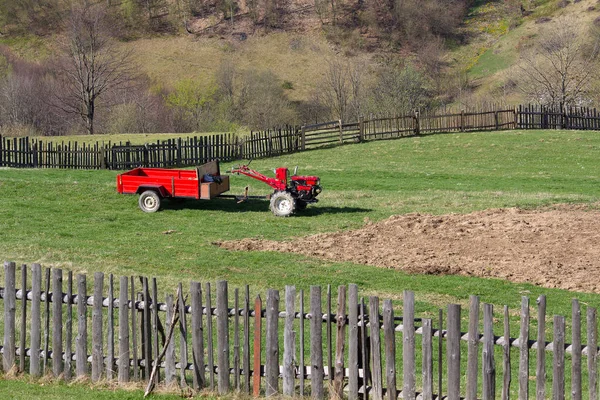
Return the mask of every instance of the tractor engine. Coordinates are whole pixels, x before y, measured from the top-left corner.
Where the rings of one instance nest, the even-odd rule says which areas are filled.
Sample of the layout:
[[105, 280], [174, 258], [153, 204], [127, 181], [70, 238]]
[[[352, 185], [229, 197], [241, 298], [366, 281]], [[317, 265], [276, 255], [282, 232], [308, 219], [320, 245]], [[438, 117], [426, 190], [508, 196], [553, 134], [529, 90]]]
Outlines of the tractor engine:
[[296, 198], [303, 201], [307, 203], [312, 203], [319, 201], [315, 198], [321, 193], [322, 189], [320, 185], [320, 179], [315, 176], [292, 176], [290, 180], [290, 191], [294, 194]]

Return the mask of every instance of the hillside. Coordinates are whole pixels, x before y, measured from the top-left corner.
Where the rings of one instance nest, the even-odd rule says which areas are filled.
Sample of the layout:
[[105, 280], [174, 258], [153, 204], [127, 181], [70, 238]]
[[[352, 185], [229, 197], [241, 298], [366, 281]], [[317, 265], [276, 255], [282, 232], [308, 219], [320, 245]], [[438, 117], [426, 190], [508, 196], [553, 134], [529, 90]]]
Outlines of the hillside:
[[[138, 0], [108, 1], [109, 32], [118, 38], [117, 49], [122, 53], [131, 53], [129, 69], [137, 72], [135, 90], [117, 87], [99, 99], [93, 127], [84, 109], [74, 117], [61, 112], [62, 107], [44, 111], [47, 101], [15, 118], [7, 111], [3, 119], [2, 109], [11, 109], [17, 100], [0, 108], [0, 126], [2, 134], [40, 134], [158, 132], [229, 131], [240, 128], [263, 129], [280, 124], [339, 119], [352, 120], [366, 114], [392, 114], [442, 106], [472, 107], [482, 103], [513, 103], [533, 100], [522, 89], [516, 65], [528, 49], [535, 48], [545, 35], [544, 30], [563, 18], [575, 19], [590, 47], [597, 39], [592, 30], [600, 13], [594, 0], [478, 1], [456, 0], [449, 4], [436, 0], [387, 3], [338, 1], [324, 3], [304, 0], [284, 2], [154, 0], [145, 9]], [[0, 49], [0, 80], [8, 74], [22, 75], [21, 82], [35, 70], [50, 68], [53, 58], [60, 57], [68, 23], [67, 11], [44, 9], [46, 19], [20, 11], [11, 2], [0, 0], [0, 11], [5, 10], [4, 19], [0, 14], [0, 42], [7, 50]], [[60, 124], [38, 121], [40, 112], [52, 115]], [[68, 85], [52, 82], [44, 92], [62, 90]], [[3, 59], [20, 61], [20, 67], [3, 68]], [[584, 105], [592, 104], [597, 96], [588, 92]], [[47, 75], [36, 78], [43, 82]]]

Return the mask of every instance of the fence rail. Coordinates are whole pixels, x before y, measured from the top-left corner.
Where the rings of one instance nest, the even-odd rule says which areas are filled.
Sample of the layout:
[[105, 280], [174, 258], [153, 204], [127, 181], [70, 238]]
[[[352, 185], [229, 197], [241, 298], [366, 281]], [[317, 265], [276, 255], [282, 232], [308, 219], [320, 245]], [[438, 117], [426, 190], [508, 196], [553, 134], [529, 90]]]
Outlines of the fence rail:
[[149, 167], [177, 167], [198, 165], [217, 159], [223, 161], [272, 157], [320, 147], [425, 134], [475, 131], [517, 129], [559, 129], [600, 130], [600, 116], [595, 109], [581, 107], [558, 110], [532, 105], [521, 105], [514, 108], [505, 107], [496, 109], [439, 113], [427, 112], [383, 118], [369, 118], [350, 123], [339, 120], [299, 127], [289, 127], [251, 133], [247, 138], [229, 134], [172, 139], [141, 145], [104, 143], [84, 144], [76, 142], [60, 143], [38, 139], [0, 137], [0, 167], [29, 168], [107, 169], [124, 170], [140, 166]]
[[[396, 314], [398, 303], [376, 297], [360, 298], [357, 285], [340, 286], [337, 290], [337, 308], [330, 287], [311, 286], [309, 294], [287, 285], [282, 298], [278, 290], [268, 289], [264, 308], [261, 296], [251, 299], [249, 287], [235, 288], [232, 296], [227, 281], [218, 281], [215, 288], [208, 283], [191, 282], [187, 291], [180, 282], [177, 296], [158, 291], [157, 279], [106, 276], [96, 272], [91, 283], [84, 274], [75, 276], [60, 269], [44, 269], [38, 264], [20, 266], [20, 288], [18, 288], [16, 263], [5, 262], [4, 267], [4, 287], [0, 287], [0, 298], [4, 303], [2, 354], [4, 372], [16, 368], [36, 376], [48, 374], [66, 379], [87, 376], [94, 382], [103, 379], [121, 382], [149, 380], [154, 365], [159, 372], [155, 382], [197, 389], [208, 388], [223, 394], [237, 391], [259, 395], [311, 395], [314, 399], [335, 398], [412, 399], [508, 399], [512, 390], [521, 399], [551, 397], [564, 400], [567, 389], [573, 398], [598, 399], [598, 370], [597, 311], [589, 306], [585, 314], [587, 344], [582, 343], [582, 311], [578, 300], [572, 300], [571, 344], [566, 343], [566, 318], [554, 315], [552, 342], [546, 341], [546, 297], [537, 298], [537, 332], [530, 332], [534, 308], [527, 297], [522, 297], [518, 338], [510, 337], [510, 311], [506, 305], [500, 313], [490, 304], [481, 304], [477, 296], [470, 296], [467, 325], [460, 305], [449, 304], [438, 320], [416, 316], [414, 292], [404, 291], [401, 316]], [[175, 314], [178, 318], [176, 340], [165, 340], [165, 332], [170, 331]], [[571, 388], [565, 388], [565, 376], [570, 376]], [[530, 371], [535, 364], [535, 379], [530, 378]], [[518, 358], [511, 369], [511, 357]], [[165, 347], [164, 361], [159, 355]]]

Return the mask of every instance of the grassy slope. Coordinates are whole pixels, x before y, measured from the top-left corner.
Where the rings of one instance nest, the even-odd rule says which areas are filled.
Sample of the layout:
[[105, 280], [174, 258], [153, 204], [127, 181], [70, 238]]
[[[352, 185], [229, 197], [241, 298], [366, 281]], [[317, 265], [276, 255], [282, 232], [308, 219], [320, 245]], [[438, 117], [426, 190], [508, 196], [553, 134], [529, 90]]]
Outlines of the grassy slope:
[[322, 36], [316, 34], [303, 34], [279, 32], [267, 35], [255, 34], [244, 41], [228, 40], [221, 40], [214, 38], [199, 38], [191, 36], [142, 39], [134, 42], [136, 59], [140, 64], [143, 71], [156, 81], [170, 86], [178, 80], [185, 78], [197, 79], [209, 83], [223, 60], [232, 59], [240, 70], [253, 68], [259, 70], [270, 69], [283, 81], [291, 82], [294, 89], [286, 91], [291, 100], [307, 99], [323, 75], [326, 67], [324, 60], [335, 55], [333, 50]]
[[[296, 255], [257, 252], [243, 253], [225, 251], [214, 246], [213, 241], [251, 237], [262, 237], [279, 240], [307, 234], [360, 227], [366, 219], [379, 220], [394, 214], [412, 212], [431, 213], [466, 212], [494, 207], [520, 206], [529, 207], [562, 202], [596, 202], [600, 197], [595, 157], [600, 141], [595, 133], [565, 132], [507, 132], [434, 136], [349, 146], [328, 150], [320, 150], [274, 159], [254, 161], [253, 166], [268, 174], [271, 168], [281, 165], [299, 165], [301, 171], [320, 175], [325, 189], [320, 203], [295, 218], [279, 219], [269, 214], [266, 202], [256, 201], [240, 205], [230, 200], [175, 203], [158, 214], [143, 214], [137, 208], [137, 197], [115, 195], [114, 171], [0, 170], [0, 185], [6, 204], [0, 211], [0, 251], [1, 259], [27, 263], [38, 262], [89, 273], [99, 269], [117, 274], [141, 274], [157, 276], [171, 288], [182, 278], [203, 280], [228, 279], [235, 285], [247, 283], [258, 289], [294, 283], [305, 288], [312, 284], [337, 284], [358, 283], [365, 291], [396, 294], [407, 288], [465, 299], [468, 294], [478, 293], [490, 296], [489, 301], [514, 304], [523, 285], [459, 277], [408, 276], [400, 272], [348, 264], [326, 262]], [[234, 176], [232, 193], [240, 193], [247, 184], [255, 194], [269, 192], [264, 184]], [[366, 153], [373, 162], [364, 161]]]

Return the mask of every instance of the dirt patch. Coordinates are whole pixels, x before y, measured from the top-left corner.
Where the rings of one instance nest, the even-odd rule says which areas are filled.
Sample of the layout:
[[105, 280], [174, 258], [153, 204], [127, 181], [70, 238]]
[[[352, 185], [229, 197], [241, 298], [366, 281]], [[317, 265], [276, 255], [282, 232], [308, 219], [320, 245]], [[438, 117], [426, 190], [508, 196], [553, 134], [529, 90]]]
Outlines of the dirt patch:
[[344, 261], [402, 270], [410, 273], [433, 274], [454, 274], [458, 275], [501, 278], [516, 282], [526, 282], [546, 287], [600, 293], [600, 210], [584, 205], [562, 205], [539, 210], [505, 209], [488, 210], [464, 215], [454, 214], [440, 216], [413, 214], [394, 216], [377, 223], [368, 223], [358, 230], [314, 235], [285, 242], [270, 241], [255, 239], [217, 243], [222, 247], [233, 250], [252, 250], [290, 252], [337, 261]]

